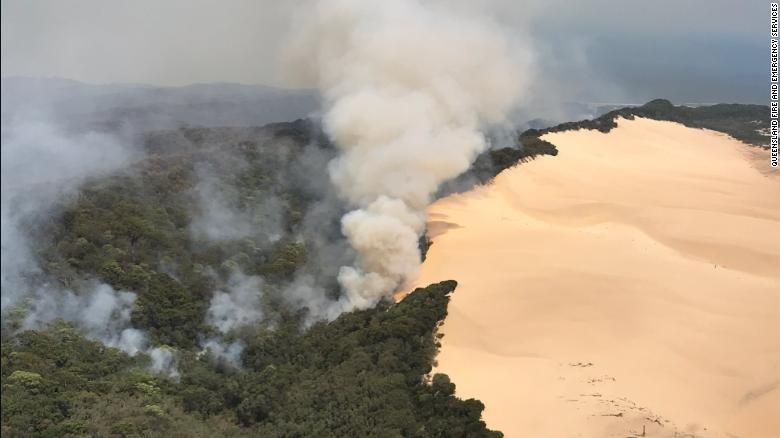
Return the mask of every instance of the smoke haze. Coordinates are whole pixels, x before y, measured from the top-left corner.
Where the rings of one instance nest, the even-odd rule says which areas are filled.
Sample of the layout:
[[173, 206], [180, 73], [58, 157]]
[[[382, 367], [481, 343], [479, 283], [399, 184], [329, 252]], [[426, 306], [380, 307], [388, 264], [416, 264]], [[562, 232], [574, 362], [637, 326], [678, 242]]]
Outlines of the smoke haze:
[[32, 253], [28, 233], [30, 226], [48, 215], [65, 199], [73, 195], [81, 184], [89, 178], [118, 169], [132, 161], [137, 155], [115, 136], [92, 131], [78, 134], [69, 134], [49, 115], [38, 113], [34, 117], [11, 120], [2, 127], [2, 309], [19, 302], [29, 287], [24, 276], [40, 271]]
[[[538, 103], [551, 107], [550, 99], [585, 102], [638, 103], [661, 97], [677, 102], [720, 102], [767, 103], [763, 84], [765, 73], [765, 3], [727, 0], [659, 0], [652, 2], [616, 2], [612, 0], [591, 0], [576, 2], [557, 0], [447, 0], [447, 7], [466, 7], [477, 14], [490, 9], [511, 32], [526, 31], [532, 34], [535, 47], [540, 51], [540, 70], [545, 71], [545, 83], [535, 85], [536, 93], [549, 99]], [[297, 2], [265, 0], [234, 0], [223, 2], [196, 0], [140, 0], [116, 3], [99, 0], [35, 0], [6, 0], [2, 1], [2, 75], [61, 77], [96, 83], [140, 83], [175, 85], [209, 82], [229, 82], [289, 85], [278, 66], [286, 29]], [[587, 71], [579, 70], [582, 58], [589, 60]], [[231, 111], [232, 118], [241, 116]]]

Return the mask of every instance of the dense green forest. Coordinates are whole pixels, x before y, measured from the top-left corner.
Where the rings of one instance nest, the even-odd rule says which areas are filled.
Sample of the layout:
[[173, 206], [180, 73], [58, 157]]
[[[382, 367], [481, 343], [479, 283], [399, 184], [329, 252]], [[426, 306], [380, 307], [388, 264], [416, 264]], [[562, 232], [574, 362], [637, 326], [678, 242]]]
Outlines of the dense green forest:
[[398, 304], [384, 304], [372, 309], [344, 314], [331, 323], [319, 323], [302, 332], [292, 319], [272, 331], [260, 331], [249, 338], [241, 371], [221, 365], [208, 357], [184, 351], [180, 363], [181, 376], [178, 382], [149, 373], [142, 367], [148, 359], [143, 354], [133, 357], [85, 338], [67, 323], [56, 324], [43, 331], [24, 331], [2, 342], [2, 398], [3, 436], [211, 436], [422, 437], [486, 437], [502, 435], [488, 430], [480, 418], [484, 406], [479, 401], [454, 398], [455, 385], [442, 373], [428, 377], [439, 338], [435, 331], [446, 314], [447, 302], [457, 283], [448, 281], [416, 290]]

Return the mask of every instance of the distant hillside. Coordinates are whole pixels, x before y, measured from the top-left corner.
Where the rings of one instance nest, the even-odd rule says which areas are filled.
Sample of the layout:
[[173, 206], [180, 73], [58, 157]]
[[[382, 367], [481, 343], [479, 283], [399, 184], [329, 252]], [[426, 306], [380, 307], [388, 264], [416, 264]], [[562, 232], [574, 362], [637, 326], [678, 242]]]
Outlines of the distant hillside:
[[225, 126], [260, 126], [268, 123], [289, 121], [305, 117], [316, 111], [319, 106], [319, 98], [314, 90], [290, 90], [258, 85], [231, 84], [223, 83], [195, 84], [181, 87], [165, 87], [131, 84], [94, 85], [66, 79], [46, 78], [7, 77], [2, 79], [2, 120], [4, 125], [16, 115], [34, 112], [50, 117], [57, 116], [56, 122], [78, 129], [95, 129], [108, 130], [120, 127], [142, 130], [168, 129], [183, 125], [208, 127]]

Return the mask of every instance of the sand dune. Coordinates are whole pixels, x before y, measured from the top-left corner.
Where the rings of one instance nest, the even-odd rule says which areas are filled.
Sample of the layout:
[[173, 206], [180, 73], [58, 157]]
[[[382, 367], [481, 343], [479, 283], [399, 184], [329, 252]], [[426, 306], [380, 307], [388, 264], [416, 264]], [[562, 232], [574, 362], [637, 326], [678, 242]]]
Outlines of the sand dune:
[[687, 128], [675, 123], [639, 119], [621, 121], [610, 134], [581, 130], [544, 136], [560, 149], [558, 157], [543, 157], [501, 173], [492, 185], [446, 198], [429, 207], [429, 228], [434, 242], [414, 286], [451, 278], [460, 281], [442, 330], [445, 335], [437, 370], [452, 375], [461, 397], [476, 397], [486, 402], [485, 420], [510, 437], [622, 437], [639, 436], [658, 437], [780, 437], [780, 177], [768, 169], [768, 155], [715, 132]]

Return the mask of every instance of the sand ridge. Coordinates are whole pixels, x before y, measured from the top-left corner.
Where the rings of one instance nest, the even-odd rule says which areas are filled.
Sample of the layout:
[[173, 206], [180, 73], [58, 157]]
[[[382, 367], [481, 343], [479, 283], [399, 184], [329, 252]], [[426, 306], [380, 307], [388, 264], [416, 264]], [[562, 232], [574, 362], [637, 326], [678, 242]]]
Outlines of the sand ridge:
[[585, 130], [548, 134], [544, 138], [559, 147], [558, 157], [545, 156], [502, 172], [492, 184], [439, 200], [429, 208], [429, 231], [434, 242], [413, 287], [452, 278], [460, 282], [442, 330], [444, 337], [436, 371], [450, 373], [462, 397], [477, 397], [486, 403], [485, 421], [510, 437], [619, 437], [642, 436], [655, 437], [780, 437], [780, 265], [780, 178], [768, 168], [768, 154], [719, 133], [688, 128], [678, 124], [638, 118], [623, 120], [609, 134]]

